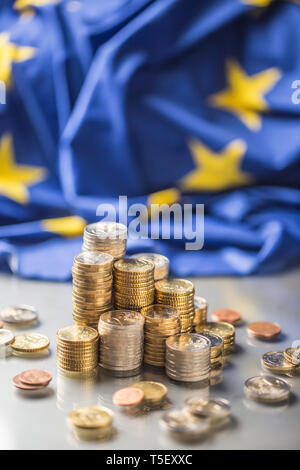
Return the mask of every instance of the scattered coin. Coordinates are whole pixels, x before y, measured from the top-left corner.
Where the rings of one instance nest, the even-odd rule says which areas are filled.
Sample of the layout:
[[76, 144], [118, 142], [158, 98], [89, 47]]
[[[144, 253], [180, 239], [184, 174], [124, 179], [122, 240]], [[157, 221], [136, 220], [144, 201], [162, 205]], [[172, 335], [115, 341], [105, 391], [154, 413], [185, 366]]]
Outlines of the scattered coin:
[[9, 344], [13, 341], [14, 337], [13, 333], [9, 330], [5, 329], [0, 329], [0, 346], [4, 346]]
[[139, 404], [143, 401], [144, 396], [144, 392], [139, 388], [131, 387], [126, 387], [115, 392], [112, 398], [114, 404], [120, 406], [135, 406]]
[[168, 391], [167, 387], [163, 384], [158, 382], [150, 381], [141, 381], [132, 385], [132, 387], [137, 388], [143, 391], [145, 404], [152, 405], [156, 405], [161, 403], [167, 395]]
[[210, 419], [214, 422], [216, 421], [225, 420], [231, 413], [231, 406], [228, 400], [217, 398], [207, 398], [199, 397], [195, 396], [195, 397], [188, 398], [185, 402], [190, 412], [195, 415], [205, 417]]
[[34, 370], [29, 370], [25, 371], [18, 375], [21, 381], [22, 382], [27, 385], [40, 386], [45, 386], [49, 384], [49, 383], [52, 379], [52, 374], [47, 371], [43, 370], [33, 369]]
[[21, 374], [19, 374], [13, 378], [13, 383], [15, 386], [16, 387], [23, 390], [40, 390], [46, 387], [44, 386], [46, 385], [39, 385], [27, 384], [21, 381]]
[[290, 392], [291, 387], [288, 383], [283, 380], [276, 377], [268, 376], [258, 376], [247, 379], [245, 382], [244, 389], [246, 395], [251, 398], [262, 401], [275, 403], [288, 399]]
[[300, 347], [289, 347], [291, 348], [287, 348], [284, 352], [284, 356], [287, 361], [296, 366], [300, 365]]
[[221, 309], [215, 310], [212, 314], [212, 321], [217, 322], [221, 321], [222, 322], [227, 322], [231, 324], [236, 325], [240, 323], [242, 318], [242, 317], [241, 313], [235, 310], [229, 309], [227, 309], [223, 308], [225, 309]]
[[34, 307], [26, 305], [18, 305], [6, 307], [1, 310], [0, 316], [1, 320], [6, 323], [19, 324], [23, 324], [30, 323], [37, 320], [38, 316], [37, 310]]
[[200, 418], [190, 413], [185, 409], [175, 409], [167, 412], [163, 415], [160, 421], [160, 424], [164, 429], [180, 438], [199, 438], [210, 430], [210, 420], [205, 418]]
[[113, 413], [108, 409], [97, 406], [86, 406], [75, 409], [69, 413], [68, 418], [72, 425], [77, 427], [90, 429], [95, 428], [105, 428], [111, 426], [113, 418]]
[[207, 322], [207, 315], [208, 305], [207, 300], [203, 298], [198, 296], [194, 296], [194, 317], [193, 324], [194, 326], [204, 324]]
[[279, 335], [281, 331], [281, 328], [279, 324], [272, 322], [255, 322], [248, 325], [247, 330], [248, 334], [257, 338], [262, 339], [271, 339]]
[[274, 350], [276, 351], [271, 351], [264, 354], [263, 354], [261, 362], [262, 362], [262, 366], [269, 370], [273, 371], [282, 372], [292, 372], [295, 368], [296, 367], [285, 359], [284, 352], [279, 350]]
[[13, 340], [11, 344], [11, 348], [16, 351], [29, 353], [34, 352], [38, 352], [48, 348], [50, 343], [49, 339], [45, 336], [37, 333], [30, 333], [26, 334], [16, 335]]

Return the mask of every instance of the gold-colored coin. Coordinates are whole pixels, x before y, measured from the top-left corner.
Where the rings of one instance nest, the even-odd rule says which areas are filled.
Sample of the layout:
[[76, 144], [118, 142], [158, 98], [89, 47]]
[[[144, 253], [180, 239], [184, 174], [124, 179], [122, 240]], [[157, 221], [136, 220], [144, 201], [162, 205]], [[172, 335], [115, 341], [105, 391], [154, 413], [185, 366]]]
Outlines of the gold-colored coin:
[[287, 348], [284, 352], [284, 357], [287, 361], [295, 366], [299, 366], [300, 364], [300, 347], [289, 347], [291, 348]]
[[16, 351], [23, 352], [38, 352], [48, 348], [50, 344], [49, 340], [46, 336], [36, 333], [28, 333], [24, 334], [16, 335], [13, 340], [10, 344], [11, 348]]
[[74, 343], [83, 342], [96, 341], [98, 338], [98, 332], [90, 327], [81, 327], [74, 325], [62, 328], [57, 331], [57, 338], [62, 341], [69, 342], [76, 342]]
[[140, 388], [144, 393], [144, 399], [146, 403], [156, 404], [161, 402], [166, 396], [168, 392], [168, 390], [166, 386], [161, 383], [152, 381], [140, 381], [130, 386], [136, 388]]
[[167, 293], [173, 295], [187, 295], [194, 292], [194, 287], [193, 283], [187, 280], [183, 279], [165, 279], [163, 280], [157, 281], [155, 284], [156, 290], [159, 292]]
[[235, 334], [235, 330], [234, 326], [226, 322], [209, 322], [204, 325], [199, 325], [195, 327], [195, 329], [196, 333], [200, 333], [205, 332], [215, 334], [222, 337], [225, 345], [227, 339], [227, 341], [229, 341], [233, 339], [234, 339]]

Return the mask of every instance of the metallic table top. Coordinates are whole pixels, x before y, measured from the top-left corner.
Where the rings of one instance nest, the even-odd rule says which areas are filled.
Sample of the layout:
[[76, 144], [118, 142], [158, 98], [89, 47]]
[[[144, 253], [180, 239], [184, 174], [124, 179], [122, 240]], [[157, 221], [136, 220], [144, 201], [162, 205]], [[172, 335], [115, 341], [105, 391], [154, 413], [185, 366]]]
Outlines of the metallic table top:
[[[230, 358], [230, 362], [224, 369], [222, 382], [209, 388], [196, 385], [178, 384], [169, 380], [160, 369], [146, 367], [140, 377], [114, 378], [99, 370], [97, 376], [84, 381], [67, 377], [56, 371], [56, 332], [58, 328], [72, 324], [72, 313], [71, 284], [50, 283], [19, 279], [13, 276], [0, 275], [0, 307], [19, 303], [33, 305], [39, 310], [40, 323], [30, 330], [45, 334], [51, 339], [50, 355], [37, 358], [10, 357], [0, 360], [0, 449], [103, 449], [114, 450], [147, 449], [300, 449], [300, 377], [285, 378], [292, 386], [292, 395], [289, 404], [273, 406], [260, 404], [245, 398], [243, 391], [244, 381], [249, 377], [262, 374], [260, 359], [264, 352], [274, 349], [284, 349], [300, 338], [300, 291], [299, 287], [300, 269], [280, 275], [259, 277], [229, 278], [202, 278], [192, 279], [195, 284], [196, 294], [205, 297], [209, 304], [209, 314], [216, 308], [228, 307], [242, 311], [245, 324], [236, 329], [236, 351]], [[128, 416], [118, 410], [112, 403], [111, 397], [115, 390], [143, 379], [160, 381], [168, 386], [171, 405], [180, 408], [187, 397], [196, 394], [226, 398], [231, 402], [233, 419], [229, 426], [194, 444], [175, 441], [160, 428], [159, 419], [164, 411], [156, 410], [140, 416]], [[115, 413], [114, 423], [117, 432], [110, 441], [96, 443], [76, 440], [67, 425], [66, 417], [74, 407], [93, 404], [102, 405], [111, 408]], [[20, 372], [29, 368], [48, 369], [53, 375], [53, 380], [44, 395], [36, 397], [21, 393], [12, 384], [12, 378]], [[269, 343], [250, 338], [246, 334], [246, 323], [259, 320], [268, 320], [280, 323], [282, 330], [281, 337]]]

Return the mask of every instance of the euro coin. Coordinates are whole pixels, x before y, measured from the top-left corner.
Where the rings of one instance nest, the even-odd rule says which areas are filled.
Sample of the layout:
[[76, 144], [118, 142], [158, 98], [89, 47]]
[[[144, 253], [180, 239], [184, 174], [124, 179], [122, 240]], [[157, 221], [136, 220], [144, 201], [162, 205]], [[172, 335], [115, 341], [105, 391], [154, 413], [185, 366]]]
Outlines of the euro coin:
[[155, 268], [154, 269], [154, 281], [159, 280], [168, 277], [169, 269], [169, 259], [166, 257], [162, 255], [154, 253], [139, 253], [131, 256], [131, 258], [144, 259], [147, 261], [149, 261], [153, 262]]
[[16, 351], [29, 353], [34, 352], [38, 352], [48, 348], [50, 344], [49, 340], [46, 336], [36, 333], [28, 333], [15, 336], [10, 345], [12, 349]]
[[0, 317], [5, 323], [20, 324], [30, 323], [37, 320], [38, 316], [37, 310], [34, 307], [25, 305], [18, 305], [14, 306], [7, 307], [1, 310]]
[[248, 379], [245, 381], [244, 390], [245, 394], [249, 397], [256, 400], [272, 403], [276, 403], [285, 400], [287, 400], [290, 394], [290, 390], [291, 388], [289, 384], [283, 380], [276, 377], [268, 376], [257, 376]]
[[139, 404], [143, 401], [144, 397], [144, 393], [141, 389], [137, 388], [130, 387], [126, 387], [117, 391], [113, 394], [112, 400], [115, 405], [120, 406], [135, 406]]
[[113, 418], [113, 413], [105, 408], [97, 406], [86, 406], [75, 409], [69, 413], [68, 418], [71, 424], [76, 427], [89, 429], [98, 428], [106, 428], [111, 426]]
[[284, 352], [284, 356], [286, 360], [295, 366], [299, 366], [300, 364], [300, 347], [289, 347], [291, 348], [287, 348]]
[[285, 359], [284, 352], [279, 350], [274, 350], [276, 351], [271, 351], [264, 354], [263, 353], [262, 360], [262, 366], [269, 370], [280, 372], [291, 372], [296, 367]]
[[192, 438], [199, 438], [210, 430], [210, 421], [205, 418], [200, 418], [190, 413], [185, 409], [174, 409], [165, 413], [160, 420], [160, 424], [162, 428], [179, 438], [189, 439]]
[[256, 322], [249, 324], [247, 327], [247, 331], [250, 336], [253, 336], [260, 339], [264, 339], [266, 340], [271, 339], [279, 335], [281, 331], [281, 328], [279, 324], [272, 322]]
[[132, 385], [132, 387], [140, 389], [143, 390], [145, 403], [150, 404], [158, 404], [162, 402], [166, 396], [168, 392], [168, 390], [166, 386], [158, 382], [150, 381], [141, 381]]
[[207, 398], [199, 397], [195, 396], [187, 399], [185, 403], [191, 413], [195, 415], [208, 418], [213, 421], [223, 420], [228, 417], [231, 413], [231, 405], [227, 400], [219, 398]]

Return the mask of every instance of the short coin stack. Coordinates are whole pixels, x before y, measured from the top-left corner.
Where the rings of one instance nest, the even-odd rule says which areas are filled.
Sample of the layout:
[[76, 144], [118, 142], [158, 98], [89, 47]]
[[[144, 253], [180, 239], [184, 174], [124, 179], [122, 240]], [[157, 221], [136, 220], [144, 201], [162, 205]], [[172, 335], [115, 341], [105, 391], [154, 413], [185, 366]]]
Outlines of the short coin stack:
[[143, 307], [153, 304], [154, 300], [154, 265], [152, 262], [141, 259], [126, 258], [126, 259], [119, 260], [114, 263], [114, 295], [115, 307], [119, 309], [124, 309], [139, 310]]
[[98, 361], [98, 351], [99, 337], [97, 332], [95, 329], [85, 326], [72, 325], [62, 328], [57, 331], [57, 365], [62, 369], [74, 372], [87, 372], [92, 370], [97, 367]]
[[207, 301], [203, 298], [195, 295], [194, 300], [194, 307], [195, 311], [193, 324], [194, 326], [201, 325], [205, 324], [207, 321], [207, 314], [208, 306]]
[[111, 222], [98, 222], [86, 226], [84, 230], [84, 236], [83, 251], [88, 251], [100, 253], [110, 253], [115, 259], [119, 259], [125, 256], [127, 237], [127, 227], [122, 224]]
[[211, 368], [214, 369], [218, 368], [223, 366], [223, 353], [224, 345], [222, 337], [218, 335], [212, 333], [208, 333], [202, 332], [201, 335], [205, 337], [209, 340], [211, 344], [210, 359]]
[[[292, 362], [292, 356], [286, 352], [287, 350], [283, 351], [279, 350], [275, 350], [264, 353], [261, 360], [262, 368], [277, 374], [281, 374], [289, 376], [300, 375], [300, 366]], [[287, 349], [292, 349], [291, 347]], [[293, 357], [296, 358], [296, 355]]]
[[160, 254], [152, 253], [139, 253], [131, 256], [131, 258], [144, 259], [153, 262], [155, 267], [154, 272], [154, 279], [155, 281], [163, 279], [168, 277], [169, 269], [169, 259], [166, 257]]
[[229, 354], [234, 351], [235, 339], [235, 327], [227, 322], [208, 322], [204, 325], [199, 325], [195, 327], [195, 331], [200, 334], [205, 332], [215, 334], [219, 336], [223, 339], [224, 347], [223, 354], [225, 355]]
[[193, 333], [188, 333], [175, 336], [168, 338], [166, 342], [166, 372], [169, 378], [179, 381], [190, 382], [195, 382], [207, 380], [209, 379], [210, 369], [210, 342], [206, 337]]
[[156, 298], [156, 302], [159, 304], [169, 305], [177, 310], [180, 316], [181, 332], [186, 333], [192, 331], [194, 318], [194, 286], [192, 282], [182, 279], [166, 279], [155, 282]]
[[19, 374], [13, 378], [13, 383], [16, 388], [30, 392], [30, 391], [41, 390], [46, 388], [52, 379], [52, 375], [47, 371], [43, 370], [34, 369], [32, 370], [28, 370], [23, 372]]
[[73, 316], [75, 324], [83, 326], [90, 326], [97, 329], [99, 318], [101, 314], [112, 309], [112, 290], [113, 278], [112, 273], [113, 259], [112, 255], [105, 253], [100, 254], [96, 253], [83, 252], [75, 257], [72, 271], [73, 277], [73, 290], [72, 294], [73, 302]]
[[141, 312], [145, 319], [144, 338], [144, 362], [151, 365], [163, 367], [165, 366], [165, 354], [166, 348], [165, 343], [167, 338], [170, 336], [176, 335], [180, 333], [180, 327], [179, 314], [171, 307], [160, 304], [157, 304], [142, 308]]
[[100, 318], [98, 329], [100, 337], [100, 365], [105, 369], [110, 371], [114, 376], [124, 377], [137, 375], [141, 369], [143, 358], [144, 328], [144, 318], [139, 312], [124, 310], [116, 310], [103, 314]]

